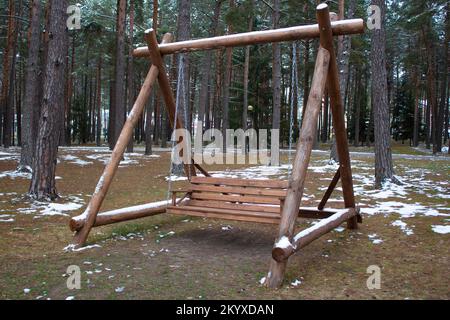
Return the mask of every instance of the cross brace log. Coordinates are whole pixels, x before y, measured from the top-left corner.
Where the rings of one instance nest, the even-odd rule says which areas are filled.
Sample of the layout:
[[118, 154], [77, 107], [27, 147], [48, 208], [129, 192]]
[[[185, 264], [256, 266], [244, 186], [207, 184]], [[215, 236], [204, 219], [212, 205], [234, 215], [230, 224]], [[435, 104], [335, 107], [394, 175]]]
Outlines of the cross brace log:
[[311, 227], [300, 232], [293, 238], [292, 242], [287, 238], [280, 239], [275, 245], [272, 251], [272, 258], [278, 262], [286, 261], [290, 256], [299, 250], [318, 238], [334, 229], [346, 221], [358, 214], [358, 210], [354, 208], [341, 210], [328, 218], [322, 220]]

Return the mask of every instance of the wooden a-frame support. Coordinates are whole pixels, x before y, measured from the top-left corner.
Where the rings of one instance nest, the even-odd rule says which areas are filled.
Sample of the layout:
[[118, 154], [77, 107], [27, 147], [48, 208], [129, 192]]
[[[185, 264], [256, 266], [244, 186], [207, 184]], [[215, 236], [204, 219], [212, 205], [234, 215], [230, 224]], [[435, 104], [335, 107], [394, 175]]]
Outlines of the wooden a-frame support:
[[[74, 246], [79, 247], [85, 244], [90, 231], [93, 227], [163, 213], [167, 205], [156, 207], [135, 207], [132, 211], [125, 213], [119, 210], [98, 214], [100, 208], [112, 182], [134, 128], [150, 96], [154, 83], [158, 80], [169, 116], [173, 128], [183, 128], [181, 118], [175, 119], [176, 109], [175, 101], [163, 61], [162, 55], [201, 50], [206, 50], [237, 46], [315, 38], [320, 38], [320, 42], [313, 80], [301, 131], [286, 198], [282, 207], [280, 227], [277, 241], [273, 249], [269, 272], [265, 284], [273, 288], [279, 287], [283, 280], [288, 258], [294, 253], [312, 241], [346, 221], [348, 229], [356, 229], [361, 218], [355, 204], [349, 151], [344, 118], [344, 110], [340, 93], [338, 69], [333, 44], [333, 36], [351, 34], [364, 33], [364, 22], [360, 19], [331, 22], [327, 4], [320, 4], [317, 8], [318, 25], [304, 26], [273, 30], [252, 32], [240, 34], [174, 43], [170, 34], [164, 35], [162, 43], [158, 44], [154, 30], [150, 29], [144, 34], [148, 47], [135, 49], [134, 55], [140, 57], [149, 57], [152, 64], [135, 104], [129, 115], [107, 165], [98, 183], [92, 198], [84, 214], [71, 220], [71, 229], [75, 231]], [[339, 211], [309, 229], [305, 230], [294, 236], [295, 224], [301, 202], [315, 134], [317, 127], [317, 121], [324, 93], [326, 86], [330, 97], [338, 155], [340, 160], [339, 168], [317, 209], [322, 210], [340, 179], [341, 181], [346, 210]], [[184, 164], [185, 175], [189, 178], [196, 174], [196, 169], [208, 177], [209, 173], [197, 163]]]

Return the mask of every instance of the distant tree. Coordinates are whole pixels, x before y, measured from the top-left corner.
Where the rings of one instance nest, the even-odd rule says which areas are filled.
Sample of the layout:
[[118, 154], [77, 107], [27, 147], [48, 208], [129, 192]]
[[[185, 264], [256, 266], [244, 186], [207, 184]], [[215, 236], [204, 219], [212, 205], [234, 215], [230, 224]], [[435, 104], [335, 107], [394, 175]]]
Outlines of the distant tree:
[[17, 25], [15, 17], [16, 11], [16, 1], [12, 0], [9, 0], [8, 22], [6, 47], [3, 56], [3, 70], [2, 85], [0, 97], [0, 109], [1, 113], [0, 118], [0, 127], [2, 127], [2, 137], [4, 147], [7, 148], [11, 146], [13, 134], [12, 129], [14, 110], [14, 76], [16, 53], [17, 31]]
[[37, 134], [37, 125], [39, 118], [39, 96], [38, 92], [40, 79], [39, 78], [40, 71], [39, 58], [40, 36], [41, 36], [40, 19], [42, 9], [40, 0], [33, 0], [30, 9], [30, 13], [31, 19], [29, 29], [29, 36], [28, 55], [26, 67], [26, 76], [24, 101], [22, 111], [23, 116], [22, 120], [25, 125], [21, 126], [22, 132], [22, 142], [21, 157], [18, 169], [21, 171], [31, 171], [33, 160], [33, 156], [35, 148], [35, 142]]
[[65, 67], [67, 47], [68, 43], [66, 23], [67, 19], [67, 0], [51, 0], [49, 11], [48, 42], [45, 71], [44, 75], [43, 96], [36, 143], [35, 156], [33, 162], [33, 173], [29, 193], [34, 198], [40, 200], [55, 200], [58, 196], [56, 188], [55, 176], [60, 130], [61, 113], [64, 112], [64, 101]]

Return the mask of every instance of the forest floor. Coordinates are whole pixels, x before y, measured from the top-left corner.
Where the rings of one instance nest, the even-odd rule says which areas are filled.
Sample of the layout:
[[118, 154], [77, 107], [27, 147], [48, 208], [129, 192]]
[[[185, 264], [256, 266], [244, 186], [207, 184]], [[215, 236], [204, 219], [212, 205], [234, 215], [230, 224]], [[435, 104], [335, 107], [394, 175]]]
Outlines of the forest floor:
[[[449, 299], [450, 247], [450, 158], [425, 156], [419, 151], [408, 147], [394, 148], [396, 173], [403, 185], [388, 185], [381, 192], [373, 189], [373, 155], [364, 150], [352, 154], [355, 190], [358, 204], [362, 207], [363, 223], [357, 231], [348, 231], [341, 227], [315, 241], [290, 259], [285, 283], [281, 289], [274, 291], [260, 285], [260, 280], [267, 273], [273, 242], [277, 233], [276, 226], [162, 215], [94, 229], [90, 236], [88, 250], [67, 253], [64, 249], [71, 241], [72, 234], [67, 227], [69, 219], [83, 211], [110, 154], [107, 148], [76, 147], [60, 149], [57, 186], [62, 199], [52, 204], [32, 201], [25, 197], [31, 175], [15, 173], [20, 154], [18, 149], [0, 150], [0, 299], [431, 299]], [[169, 153], [160, 151], [153, 156], [143, 156], [139, 150], [126, 156], [104, 205], [105, 210], [163, 200], [168, 198]], [[317, 205], [336, 170], [336, 166], [328, 164], [328, 152], [314, 152], [305, 192], [306, 206]], [[208, 167], [213, 173], [236, 177], [285, 179], [288, 173], [286, 164], [279, 167], [223, 165]], [[68, 290], [66, 270], [71, 265], [78, 265], [83, 273], [81, 290]], [[372, 265], [381, 267], [381, 290], [368, 290], [366, 283], [368, 277], [367, 268]], [[339, 188], [329, 201], [330, 207], [341, 207], [342, 194]], [[308, 227], [313, 222], [298, 219], [298, 229]], [[183, 186], [184, 181], [176, 181], [174, 187]]]

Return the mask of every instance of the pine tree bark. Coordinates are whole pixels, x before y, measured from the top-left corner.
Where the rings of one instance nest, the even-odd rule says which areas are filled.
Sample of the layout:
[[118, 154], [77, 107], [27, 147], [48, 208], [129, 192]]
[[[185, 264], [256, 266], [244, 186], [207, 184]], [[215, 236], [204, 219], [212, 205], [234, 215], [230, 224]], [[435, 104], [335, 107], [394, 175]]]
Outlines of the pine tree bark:
[[[275, 43], [272, 45], [273, 55], [272, 84], [273, 86], [273, 104], [272, 125], [272, 129], [280, 129], [281, 90], [281, 48], [279, 43]], [[274, 0], [273, 7], [273, 29], [278, 29], [280, 20], [280, 0]]]
[[[249, 103], [248, 94], [249, 81], [250, 59], [250, 46], [246, 46], [245, 50], [244, 65], [243, 93], [242, 126], [243, 130], [247, 130], [248, 112]], [[253, 29], [253, 12], [249, 16], [248, 32], [251, 32]], [[251, 0], [251, 5], [252, 11], [254, 5], [253, 0]]]
[[4, 147], [7, 148], [11, 145], [12, 139], [12, 126], [14, 111], [14, 99], [12, 98], [14, 94], [14, 72], [13, 74], [15, 55], [15, 51], [17, 36], [16, 23], [15, 19], [16, 5], [14, 0], [9, 0], [8, 12], [9, 17], [8, 22], [7, 39], [5, 51], [3, 57], [3, 67], [2, 88], [0, 98], [0, 125], [2, 128], [0, 133]]
[[413, 147], [417, 147], [419, 144], [419, 128], [420, 124], [419, 120], [419, 87], [418, 72], [416, 67], [413, 72], [412, 78], [414, 89], [414, 117], [413, 138]]
[[[128, 112], [132, 112], [131, 111], [133, 107], [135, 98], [134, 91], [134, 69], [133, 62], [134, 64], [133, 53], [133, 45], [134, 25], [135, 9], [134, 4], [134, 0], [129, 0], [129, 19], [130, 23], [129, 30], [129, 37], [128, 42], [129, 50], [128, 59], [127, 82], [128, 106]], [[134, 140], [132, 136], [127, 147], [127, 152], [132, 153], [134, 150]]]
[[[178, 110], [178, 116], [182, 119], [182, 123], [186, 126], [188, 121], [189, 113], [188, 115], [189, 108], [190, 86], [190, 59], [188, 54], [179, 54], [177, 63], [178, 62], [177, 66], [180, 67], [180, 64], [183, 64], [183, 84], [178, 84], [180, 89], [184, 91], [180, 97], [179, 105]], [[177, 24], [177, 41], [182, 41], [190, 39], [191, 27], [191, 0], [180, 0], [179, 5], [179, 14]]]
[[97, 103], [97, 108], [96, 129], [96, 145], [99, 146], [101, 145], [102, 123], [101, 115], [102, 105], [102, 55], [100, 54], [98, 58], [97, 71], [97, 85], [96, 87], [97, 91], [96, 95]]
[[[223, 151], [225, 154], [227, 148], [226, 141], [226, 130], [229, 129], [229, 112], [230, 92], [230, 88], [233, 70], [232, 58], [233, 52], [233, 48], [229, 47], [231, 48], [226, 48], [225, 53], [226, 58], [225, 59], [226, 63], [223, 84], [223, 91], [222, 114], [222, 133], [224, 141], [223, 142]], [[233, 34], [233, 29], [231, 24], [229, 24], [227, 34]], [[232, 8], [236, 5], [234, 0], [230, 0], [230, 8]]]
[[441, 84], [441, 88], [439, 108], [437, 117], [436, 132], [436, 146], [437, 152], [442, 152], [442, 144], [443, 140], [448, 133], [443, 133], [445, 118], [445, 110], [447, 105], [448, 95], [448, 72], [449, 62], [448, 60], [449, 56], [448, 52], [449, 48], [450, 35], [449, 37], [450, 27], [449, 17], [450, 11], [449, 12], [450, 4], [447, 2], [446, 9], [445, 37], [444, 42], [444, 57], [442, 77]]
[[40, 200], [55, 200], [58, 196], [56, 188], [55, 176], [60, 130], [61, 113], [64, 112], [64, 84], [66, 55], [67, 37], [66, 23], [67, 19], [67, 0], [52, 0], [49, 13], [48, 46], [45, 71], [44, 76], [44, 86], [40, 120], [39, 121], [39, 130], [36, 142], [36, 150], [33, 162], [33, 173], [29, 193], [34, 198]]
[[125, 121], [126, 107], [125, 90], [124, 86], [125, 82], [125, 64], [126, 59], [125, 54], [125, 35], [126, 13], [127, 0], [117, 0], [117, 10], [116, 45], [115, 75], [115, 88], [114, 93], [115, 97], [114, 102], [114, 135], [112, 143], [114, 147], [120, 134]]
[[394, 171], [392, 158], [390, 136], [390, 114], [387, 91], [386, 51], [386, 36], [385, 23], [386, 5], [385, 0], [372, 0], [372, 4], [380, 7], [381, 11], [381, 29], [372, 30], [371, 63], [372, 63], [372, 94], [374, 110], [375, 153], [375, 187], [380, 189], [385, 181], [389, 180], [396, 182], [394, 175]]
[[[213, 51], [206, 51], [202, 60], [201, 71], [200, 89], [199, 98], [199, 104], [198, 119], [202, 124], [202, 128], [198, 127], [197, 130], [202, 130], [206, 122], [205, 114], [207, 118], [210, 115], [205, 112], [209, 109], [209, 102], [211, 79], [211, 71], [212, 59]], [[224, 0], [220, 0], [215, 3], [214, 12], [209, 31], [209, 37], [213, 37], [216, 36], [217, 32], [221, 9]]]

